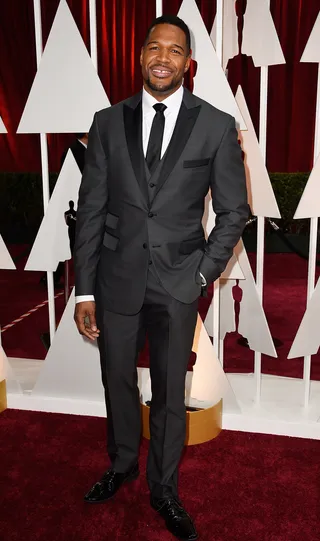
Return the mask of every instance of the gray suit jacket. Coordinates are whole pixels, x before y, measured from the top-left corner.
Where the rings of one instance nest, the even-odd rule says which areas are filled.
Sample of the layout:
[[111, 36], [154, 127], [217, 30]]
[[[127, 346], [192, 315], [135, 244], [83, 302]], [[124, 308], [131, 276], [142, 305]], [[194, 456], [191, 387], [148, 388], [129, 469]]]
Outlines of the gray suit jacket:
[[[125, 314], [133, 314], [139, 311], [143, 302], [149, 265], [152, 264], [167, 292], [183, 303], [192, 303], [202, 291], [199, 270], [209, 283], [218, 278], [229, 260], [246, 224], [248, 209], [245, 175], [234, 119], [184, 89], [184, 96], [170, 144], [157, 169], [151, 176], [147, 174], [142, 148], [142, 116], [141, 93], [96, 114], [90, 131], [84, 172], [79, 194], [75, 250], [76, 295], [94, 294], [97, 302], [107, 310]], [[216, 225], [206, 242], [201, 222], [204, 210], [204, 199], [211, 188], [213, 208], [216, 214]]]

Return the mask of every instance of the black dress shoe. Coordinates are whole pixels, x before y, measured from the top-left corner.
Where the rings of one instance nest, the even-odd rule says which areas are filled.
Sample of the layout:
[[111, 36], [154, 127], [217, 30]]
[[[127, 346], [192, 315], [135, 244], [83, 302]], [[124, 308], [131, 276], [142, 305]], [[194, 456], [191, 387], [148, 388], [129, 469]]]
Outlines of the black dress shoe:
[[120, 473], [116, 472], [112, 469], [107, 470], [100, 481], [98, 481], [84, 497], [84, 501], [88, 503], [101, 503], [106, 501], [113, 497], [119, 489], [123, 483], [131, 481], [135, 479], [139, 476], [139, 467], [137, 463], [131, 470], [125, 473]]
[[192, 520], [188, 513], [183, 508], [180, 501], [173, 497], [165, 499], [151, 499], [151, 506], [164, 518], [167, 528], [174, 536], [183, 541], [192, 541], [197, 539], [198, 535]]

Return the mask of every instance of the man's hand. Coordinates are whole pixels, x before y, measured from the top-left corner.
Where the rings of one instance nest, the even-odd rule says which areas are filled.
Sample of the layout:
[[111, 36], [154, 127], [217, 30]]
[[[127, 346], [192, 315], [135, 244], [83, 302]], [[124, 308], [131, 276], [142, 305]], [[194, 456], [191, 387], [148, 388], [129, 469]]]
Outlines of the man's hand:
[[92, 341], [96, 339], [99, 335], [100, 331], [97, 327], [95, 314], [96, 310], [96, 303], [92, 301], [78, 302], [75, 307], [74, 319], [76, 323], [79, 333], [87, 337]]

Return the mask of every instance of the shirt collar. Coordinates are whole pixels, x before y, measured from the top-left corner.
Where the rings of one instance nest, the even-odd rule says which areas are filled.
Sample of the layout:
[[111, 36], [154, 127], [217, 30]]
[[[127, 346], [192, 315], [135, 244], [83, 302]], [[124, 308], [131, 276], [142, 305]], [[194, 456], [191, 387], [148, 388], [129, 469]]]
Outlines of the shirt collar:
[[[167, 113], [175, 111], [179, 111], [182, 102], [184, 90], [182, 84], [174, 93], [161, 102], [167, 106], [165, 113]], [[150, 114], [150, 113], [154, 114], [155, 112], [152, 106], [160, 102], [156, 99], [143, 88], [142, 97], [142, 102], [143, 110], [144, 114]]]

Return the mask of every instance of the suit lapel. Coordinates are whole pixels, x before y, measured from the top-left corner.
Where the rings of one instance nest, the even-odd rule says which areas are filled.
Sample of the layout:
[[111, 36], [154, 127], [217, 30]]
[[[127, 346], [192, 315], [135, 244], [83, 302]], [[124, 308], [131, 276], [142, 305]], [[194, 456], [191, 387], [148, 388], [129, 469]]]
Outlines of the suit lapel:
[[148, 193], [147, 184], [145, 176], [145, 168], [142, 144], [142, 108], [141, 93], [130, 99], [127, 104], [123, 105], [124, 122], [127, 145], [133, 169], [139, 186], [146, 201], [148, 201]]
[[192, 131], [200, 110], [201, 106], [197, 106], [195, 98], [186, 88], [184, 91], [184, 96], [170, 143], [163, 158], [163, 162], [155, 194], [156, 195], [163, 186], [178, 160], [182, 152], [186, 145]]

